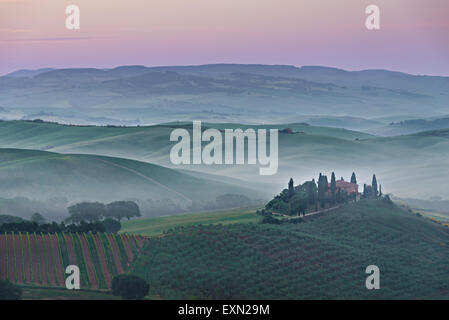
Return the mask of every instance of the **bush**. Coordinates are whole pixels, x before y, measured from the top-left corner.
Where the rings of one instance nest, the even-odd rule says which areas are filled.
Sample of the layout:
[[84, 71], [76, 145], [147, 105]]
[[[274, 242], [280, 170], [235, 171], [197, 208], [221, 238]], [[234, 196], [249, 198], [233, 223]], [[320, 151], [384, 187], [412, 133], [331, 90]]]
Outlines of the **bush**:
[[102, 223], [104, 226], [106, 232], [111, 233], [117, 233], [121, 228], [121, 224], [119, 221], [109, 218], [108, 218], [103, 221], [102, 222]]
[[124, 275], [119, 275], [113, 278], [111, 283], [111, 287], [113, 295], [117, 296], [121, 296], [124, 300], [140, 300], [144, 298], [148, 294], [149, 290], [149, 286], [147, 282], [143, 279], [135, 275], [131, 275], [123, 274]]
[[0, 280], [0, 300], [21, 300], [22, 298], [22, 289], [19, 287], [13, 284], [8, 281]]
[[271, 216], [266, 216], [262, 219], [261, 223], [264, 224], [281, 224], [281, 221]]

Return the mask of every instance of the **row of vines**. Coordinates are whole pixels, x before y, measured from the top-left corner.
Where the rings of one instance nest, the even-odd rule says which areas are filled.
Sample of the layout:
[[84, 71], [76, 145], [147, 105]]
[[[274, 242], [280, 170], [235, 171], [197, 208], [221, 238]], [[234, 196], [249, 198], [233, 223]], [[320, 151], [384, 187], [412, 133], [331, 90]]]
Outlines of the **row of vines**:
[[81, 286], [85, 288], [98, 289], [109, 289], [113, 276], [126, 272], [129, 268], [135, 256], [143, 245], [144, 238], [139, 236], [109, 234], [103, 233], [96, 234], [88, 233], [70, 233], [48, 234], [25, 233], [0, 234], [0, 279], [22, 284], [27, 284], [57, 287], [65, 287], [65, 270], [68, 265], [76, 265], [80, 268]]

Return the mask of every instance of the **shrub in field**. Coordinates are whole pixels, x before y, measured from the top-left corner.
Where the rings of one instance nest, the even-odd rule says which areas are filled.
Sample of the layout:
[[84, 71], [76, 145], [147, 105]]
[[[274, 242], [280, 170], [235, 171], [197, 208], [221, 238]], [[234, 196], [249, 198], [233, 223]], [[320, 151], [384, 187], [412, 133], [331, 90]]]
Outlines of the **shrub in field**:
[[121, 224], [119, 221], [109, 218], [106, 219], [102, 221], [102, 222], [105, 228], [105, 231], [108, 233], [117, 233], [121, 228]]
[[113, 295], [120, 296], [126, 300], [140, 300], [144, 298], [148, 294], [149, 290], [149, 286], [147, 282], [143, 279], [137, 276], [133, 275], [123, 274], [113, 278], [111, 283], [111, 287]]
[[22, 298], [22, 289], [19, 287], [7, 281], [0, 280], [0, 300], [21, 300]]

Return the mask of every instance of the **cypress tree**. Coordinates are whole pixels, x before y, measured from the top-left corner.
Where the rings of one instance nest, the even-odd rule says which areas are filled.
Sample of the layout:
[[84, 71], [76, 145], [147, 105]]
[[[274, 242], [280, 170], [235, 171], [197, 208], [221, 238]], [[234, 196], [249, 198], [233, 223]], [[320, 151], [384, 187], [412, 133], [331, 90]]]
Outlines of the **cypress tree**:
[[382, 188], [380, 183], [379, 188], [379, 197], [382, 197]]
[[372, 185], [373, 197], [377, 197], [378, 195], [378, 191], [377, 180], [375, 174], [373, 174], [372, 183]]
[[351, 178], [350, 182], [354, 184], [357, 184], [356, 176], [354, 172], [353, 172], [351, 176]]
[[331, 176], [331, 180], [330, 189], [332, 196], [332, 202], [335, 202], [336, 190], [336, 181], [334, 172], [332, 172]]
[[294, 192], [294, 183], [292, 178], [291, 178], [288, 184], [288, 189], [290, 197], [291, 196], [293, 196]]

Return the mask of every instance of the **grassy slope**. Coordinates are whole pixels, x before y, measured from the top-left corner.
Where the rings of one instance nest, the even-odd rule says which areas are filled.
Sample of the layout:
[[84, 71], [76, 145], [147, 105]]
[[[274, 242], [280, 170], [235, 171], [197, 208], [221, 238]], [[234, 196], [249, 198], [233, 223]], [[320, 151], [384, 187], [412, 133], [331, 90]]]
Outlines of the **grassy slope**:
[[[285, 128], [289, 127], [305, 133], [279, 135], [279, 170], [276, 176], [260, 177], [258, 171], [259, 165], [247, 166], [184, 166], [179, 168], [191, 170], [190, 174], [195, 175], [193, 170], [199, 170], [204, 173], [211, 173], [248, 181], [254, 185], [264, 183], [267, 191], [275, 193], [291, 177], [299, 181], [310, 179], [318, 172], [335, 170], [337, 175], [348, 179], [353, 170], [360, 177], [359, 181], [370, 182], [372, 173], [376, 173], [385, 190], [399, 196], [408, 196], [420, 198], [436, 195], [444, 197], [449, 197], [449, 181], [441, 174], [445, 169], [444, 165], [449, 157], [449, 148], [448, 129], [404, 136], [385, 138], [376, 138], [354, 131], [332, 128], [309, 126], [298, 124], [284, 124], [275, 127]], [[129, 128], [85, 127], [71, 127], [45, 123], [36, 123], [20, 121], [0, 122], [0, 147], [31, 148], [44, 148], [63, 153], [86, 153], [120, 157], [149, 162], [165, 166], [172, 166], [169, 160], [170, 149], [173, 144], [168, 141], [170, 133], [175, 127], [184, 127], [191, 130], [191, 124], [183, 122], [149, 127]], [[245, 128], [249, 126], [223, 123], [212, 125], [219, 128]], [[434, 189], [434, 184], [439, 184], [442, 188]], [[268, 128], [273, 126], [261, 126]]]
[[92, 199], [102, 201], [132, 198], [139, 198], [143, 199], [154, 198], [190, 199], [194, 198], [205, 199], [229, 192], [251, 193], [251, 190], [235, 186], [186, 175], [178, 171], [147, 163], [117, 158], [88, 155], [60, 154], [40, 151], [13, 149], [0, 149], [0, 190], [4, 197], [27, 196], [31, 198], [48, 198], [58, 196], [65, 196], [72, 200], [81, 200]]
[[[412, 214], [386, 202], [363, 201], [353, 205], [349, 205], [300, 225], [279, 225], [241, 224], [200, 226], [179, 229], [160, 238], [154, 238], [147, 245], [134, 266], [134, 272], [147, 278], [151, 284], [151, 296], [166, 299], [210, 298], [225, 299], [237, 298], [266, 299], [412, 299], [449, 298], [448, 264], [449, 256], [449, 229]], [[365, 285], [365, 268], [373, 263], [381, 269], [381, 290], [366, 290]]]
[[256, 222], [261, 218], [255, 214], [256, 208], [237, 208], [217, 211], [197, 213], [161, 217], [145, 219], [137, 219], [122, 222], [121, 232], [149, 236], [158, 236], [171, 229], [183, 226], [219, 224], [247, 223], [252, 222]]

